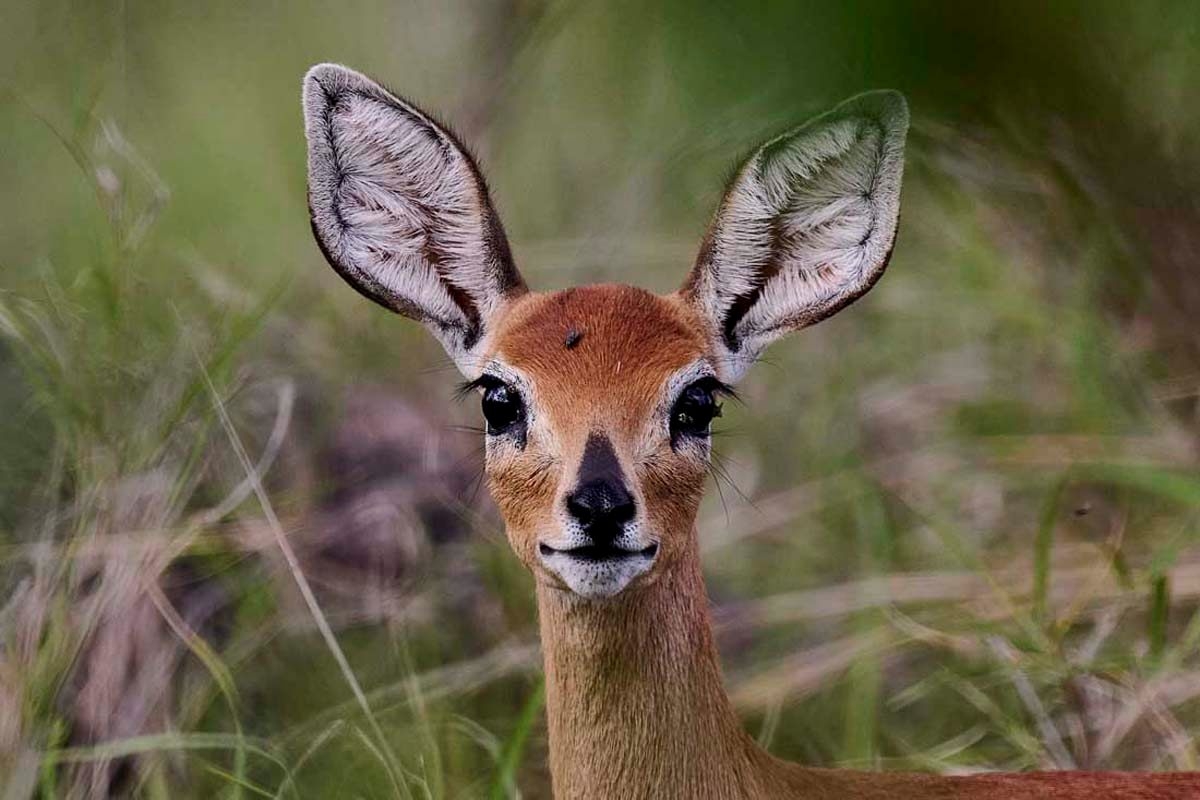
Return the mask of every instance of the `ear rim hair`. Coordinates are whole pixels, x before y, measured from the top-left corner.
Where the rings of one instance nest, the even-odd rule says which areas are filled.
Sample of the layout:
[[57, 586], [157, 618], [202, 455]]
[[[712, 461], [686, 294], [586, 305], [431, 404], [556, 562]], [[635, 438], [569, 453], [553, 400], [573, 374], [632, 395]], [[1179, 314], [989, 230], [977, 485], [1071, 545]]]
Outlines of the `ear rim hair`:
[[[477, 371], [473, 352], [486, 334], [491, 322], [505, 304], [529, 291], [515, 264], [502, 224], [492, 202], [484, 176], [472, 154], [448, 126], [363, 73], [336, 63], [321, 63], [309, 68], [302, 81], [302, 102], [307, 148], [308, 206], [313, 235], [325, 259], [340, 277], [360, 294], [385, 308], [422, 323], [434, 334], [464, 373], [471, 377]], [[343, 218], [337, 196], [346, 175], [335, 140], [334, 114], [340, 102], [355, 96], [379, 104], [437, 144], [445, 167], [461, 170], [473, 194], [466, 212], [475, 215], [477, 224], [466, 233], [479, 238], [481, 262], [470, 266], [476, 275], [454, 275], [452, 259], [433, 258], [434, 248], [429, 246], [428, 268], [437, 276], [429, 292], [445, 292], [440, 311], [411, 292], [407, 295], [387, 286], [367, 264], [357, 263], [345, 242], [353, 227]]]
[[[763, 143], [743, 161], [729, 182], [705, 235], [695, 263], [678, 294], [705, 319], [713, 346], [721, 357], [723, 378], [730, 381], [739, 379], [770, 343], [785, 335], [827, 319], [862, 297], [878, 282], [890, 261], [898, 230], [905, 144], [909, 121], [908, 105], [902, 93], [891, 90], [876, 90], [855, 95], [831, 109]], [[857, 121], [854, 139], [845, 149], [819, 158], [819, 153], [812, 154], [812, 174], [802, 175], [798, 185], [819, 184], [820, 170], [844, 157], [874, 128], [879, 134], [870, 192], [861, 196], [868, 200], [872, 214], [871, 226], [861, 242], [862, 267], [858, 274], [845, 276], [835, 292], [814, 299], [808, 305], [777, 309], [773, 324], [757, 328], [747, 327], [748, 318], [771, 314], [759, 304], [769, 287], [783, 283], [788, 264], [778, 264], [778, 245], [773, 240], [767, 252], [771, 259], [761, 264], [721, 263], [720, 245], [739, 224], [765, 221], [740, 218], [735, 204], [753, 190], [765, 191], [765, 177], [773, 152], [785, 152], [789, 141], [803, 153], [806, 144], [815, 151], [814, 140], [824, 131], [832, 131], [839, 124]], [[767, 219], [775, 237], [775, 224], [786, 212], [786, 205]], [[747, 284], [741, 291], [729, 292], [729, 284]], [[824, 269], [827, 273], [838, 272], [836, 265]]]

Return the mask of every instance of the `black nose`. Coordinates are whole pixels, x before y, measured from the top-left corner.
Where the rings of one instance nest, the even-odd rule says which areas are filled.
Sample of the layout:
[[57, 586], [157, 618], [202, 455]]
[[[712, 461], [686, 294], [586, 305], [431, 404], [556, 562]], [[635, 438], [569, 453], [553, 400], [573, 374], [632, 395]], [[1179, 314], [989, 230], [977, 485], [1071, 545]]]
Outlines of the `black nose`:
[[580, 524], [587, 535], [597, 544], [609, 544], [621, 533], [622, 525], [634, 518], [636, 509], [633, 497], [622, 483], [599, 478], [579, 486], [568, 496], [566, 502], [568, 511]]

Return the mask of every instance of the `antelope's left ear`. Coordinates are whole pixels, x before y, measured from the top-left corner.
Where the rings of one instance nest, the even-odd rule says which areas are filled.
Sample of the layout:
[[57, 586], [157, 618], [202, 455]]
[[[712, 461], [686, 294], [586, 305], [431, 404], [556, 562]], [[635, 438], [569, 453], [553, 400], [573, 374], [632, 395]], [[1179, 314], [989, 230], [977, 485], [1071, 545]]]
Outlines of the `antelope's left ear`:
[[763, 145], [739, 169], [717, 212], [692, 272], [680, 292], [708, 323], [715, 351], [722, 357], [722, 379], [737, 380], [771, 342], [788, 332], [811, 325], [839, 311], [868, 291], [885, 270], [896, 236], [908, 110], [902, 94], [879, 90], [854, 97], [829, 112]]

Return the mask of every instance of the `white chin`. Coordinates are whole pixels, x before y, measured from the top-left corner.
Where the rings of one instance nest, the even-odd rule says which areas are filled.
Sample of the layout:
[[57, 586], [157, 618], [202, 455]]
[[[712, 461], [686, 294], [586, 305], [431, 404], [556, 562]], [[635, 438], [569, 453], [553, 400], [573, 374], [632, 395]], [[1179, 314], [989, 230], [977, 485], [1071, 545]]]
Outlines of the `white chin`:
[[562, 554], [555, 554], [542, 559], [546, 567], [560, 578], [572, 592], [586, 599], [597, 600], [614, 597], [622, 591], [636, 578], [652, 565], [654, 559], [638, 555], [599, 561], [589, 561]]

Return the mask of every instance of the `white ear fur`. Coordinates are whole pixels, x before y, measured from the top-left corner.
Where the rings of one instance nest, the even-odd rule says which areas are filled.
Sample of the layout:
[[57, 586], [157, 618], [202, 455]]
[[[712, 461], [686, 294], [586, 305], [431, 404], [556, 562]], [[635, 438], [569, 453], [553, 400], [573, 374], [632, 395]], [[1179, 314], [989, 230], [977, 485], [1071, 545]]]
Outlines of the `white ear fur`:
[[308, 152], [309, 205], [314, 233], [330, 264], [358, 291], [384, 306], [427, 325], [467, 377], [478, 377], [477, 348], [490, 321], [507, 300], [527, 291], [512, 261], [507, 241], [476, 165], [455, 138], [427, 115], [359, 73], [339, 65], [323, 64], [312, 67], [303, 80], [303, 102]]
[[864, 294], [884, 272], [896, 236], [908, 110], [902, 94], [882, 90], [856, 96], [827, 113], [762, 145], [740, 168], [717, 213], [694, 268], [682, 292], [709, 323], [715, 347], [723, 359], [722, 379], [733, 381], [740, 377], [770, 343], [784, 334], [825, 319]]

